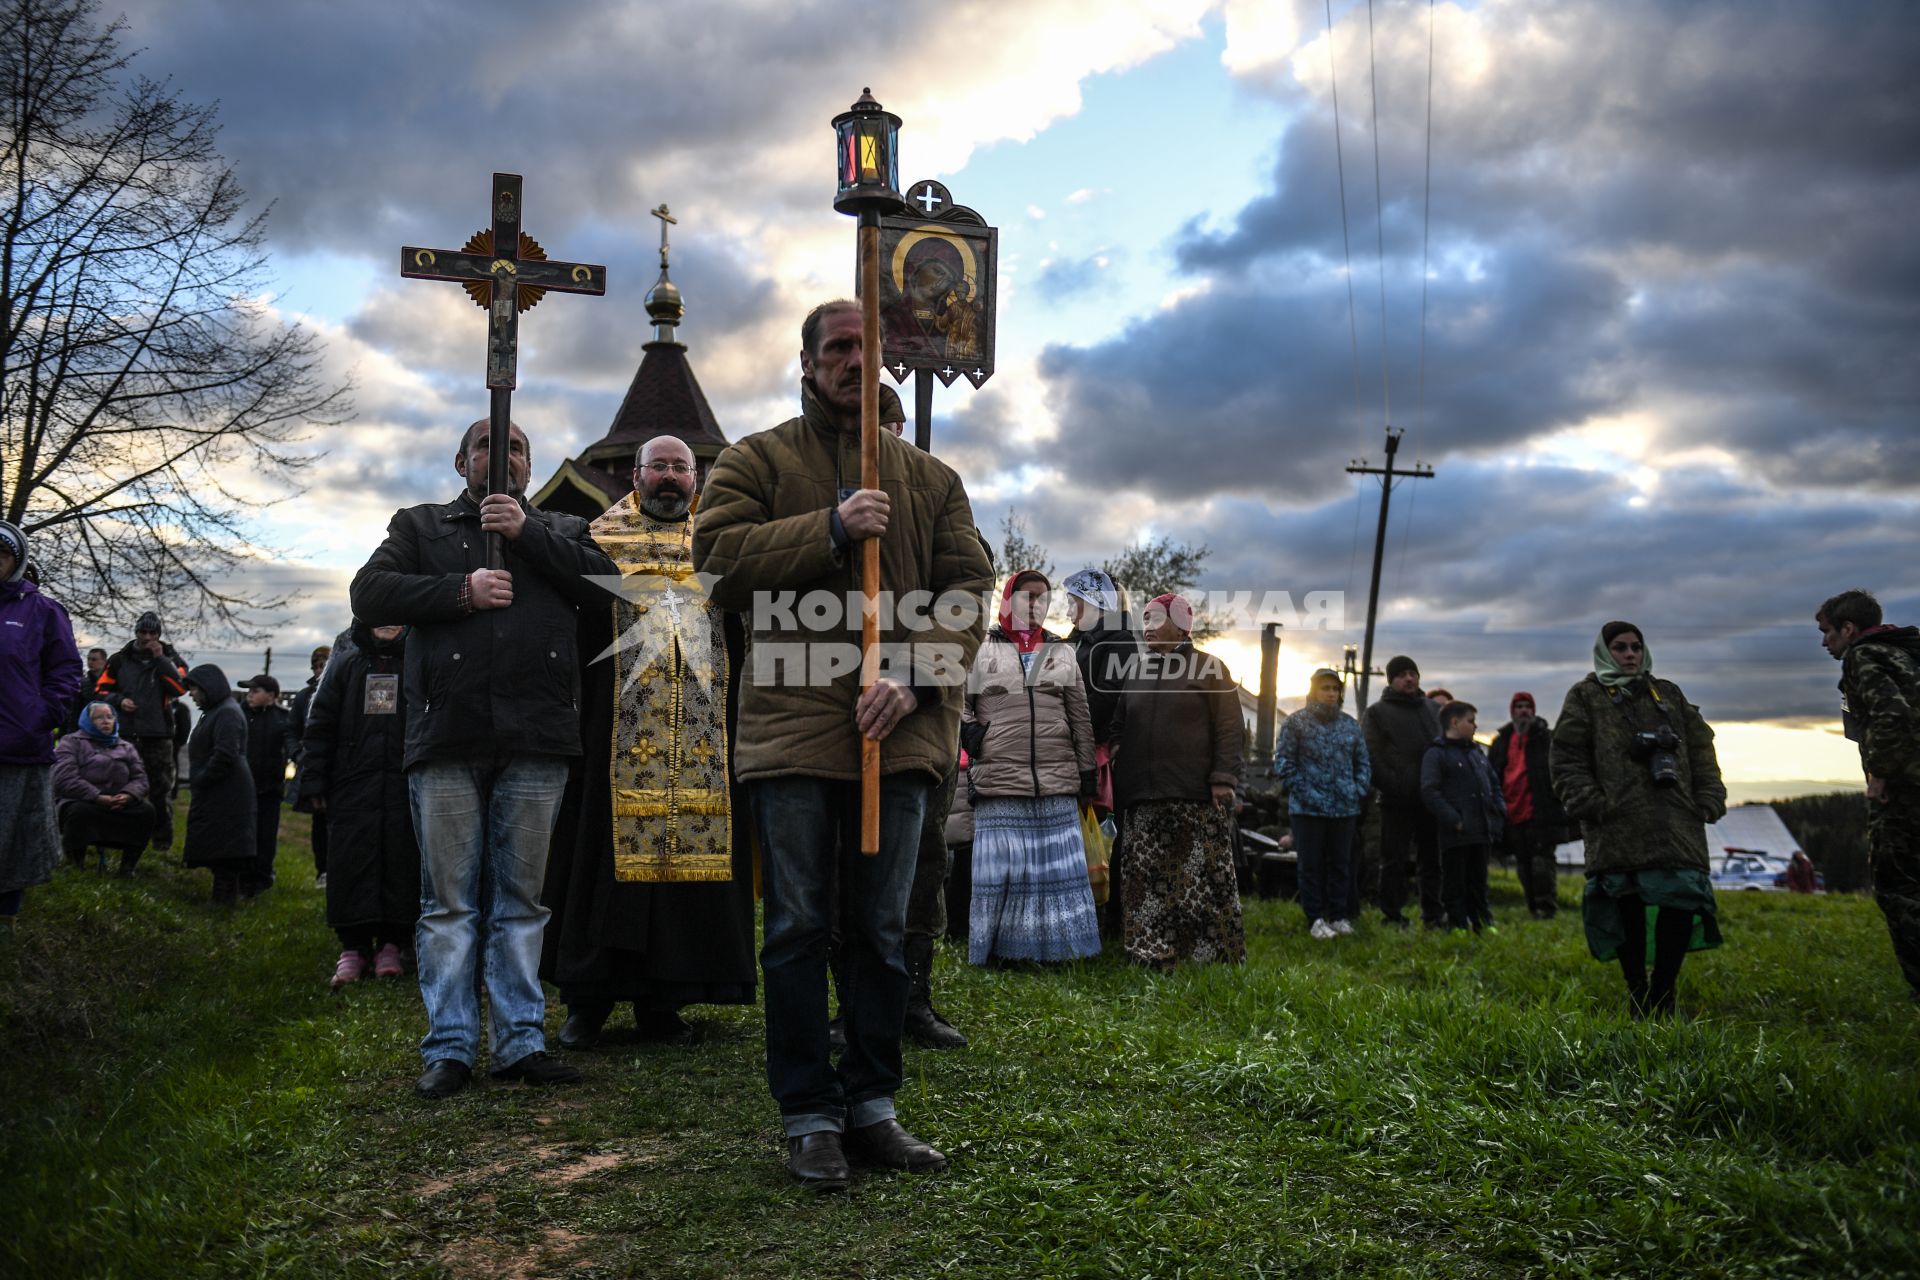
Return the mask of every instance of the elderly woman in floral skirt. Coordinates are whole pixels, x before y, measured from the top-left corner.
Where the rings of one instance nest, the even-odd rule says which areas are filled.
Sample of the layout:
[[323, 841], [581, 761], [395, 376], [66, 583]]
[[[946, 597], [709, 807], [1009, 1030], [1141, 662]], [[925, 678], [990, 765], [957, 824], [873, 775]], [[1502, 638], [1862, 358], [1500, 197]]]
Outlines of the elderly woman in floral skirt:
[[1148, 652], [1140, 657], [1112, 721], [1115, 802], [1125, 813], [1126, 873], [1122, 879], [1124, 947], [1129, 960], [1165, 970], [1182, 961], [1242, 961], [1245, 957], [1244, 929], [1233, 864], [1234, 821], [1243, 736], [1236, 686], [1226, 664], [1192, 645], [1192, 608], [1181, 596], [1157, 596], [1142, 613]]

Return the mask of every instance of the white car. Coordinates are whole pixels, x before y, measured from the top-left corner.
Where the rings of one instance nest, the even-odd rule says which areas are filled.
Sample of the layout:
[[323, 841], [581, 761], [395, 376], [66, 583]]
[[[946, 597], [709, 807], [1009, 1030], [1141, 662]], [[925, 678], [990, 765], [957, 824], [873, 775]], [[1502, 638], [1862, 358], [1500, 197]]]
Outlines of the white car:
[[1778, 862], [1757, 851], [1728, 848], [1711, 871], [1711, 883], [1716, 890], [1768, 891], [1785, 891], [1784, 879], [1786, 864]]

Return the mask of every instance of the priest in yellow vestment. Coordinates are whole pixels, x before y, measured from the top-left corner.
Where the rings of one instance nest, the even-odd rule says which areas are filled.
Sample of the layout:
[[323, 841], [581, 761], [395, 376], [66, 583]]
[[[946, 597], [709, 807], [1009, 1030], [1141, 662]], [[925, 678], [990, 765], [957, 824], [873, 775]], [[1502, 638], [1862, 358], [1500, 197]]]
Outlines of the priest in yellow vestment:
[[542, 977], [558, 986], [569, 1013], [560, 1047], [579, 1050], [596, 1044], [614, 1005], [632, 1001], [643, 1038], [685, 1041], [692, 1035], [679, 1010], [690, 1003], [751, 1003], [755, 996], [750, 845], [744, 823], [735, 823], [730, 763], [731, 686], [739, 665], [739, 625], [712, 604], [691, 565], [691, 517], [698, 472], [690, 448], [675, 436], [660, 436], [640, 447], [632, 492], [592, 524], [593, 537], [621, 570], [608, 610], [581, 614], [581, 732], [585, 753], [562, 810], [542, 900], [554, 914], [547, 927]]

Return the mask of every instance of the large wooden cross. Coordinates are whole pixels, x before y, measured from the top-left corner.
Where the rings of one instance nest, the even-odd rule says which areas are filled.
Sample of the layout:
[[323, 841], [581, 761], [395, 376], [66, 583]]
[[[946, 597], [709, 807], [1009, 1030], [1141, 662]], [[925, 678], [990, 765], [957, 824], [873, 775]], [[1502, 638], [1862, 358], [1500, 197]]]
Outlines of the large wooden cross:
[[[475, 302], [489, 313], [485, 382], [490, 392], [488, 494], [507, 492], [511, 394], [517, 383], [518, 314], [535, 306], [547, 291], [605, 295], [605, 266], [549, 260], [539, 244], [522, 231], [522, 176], [496, 172], [493, 176], [490, 227], [472, 236], [460, 251], [406, 246], [401, 249], [401, 275], [406, 278], [461, 282]], [[488, 567], [504, 568], [503, 546], [497, 533], [486, 538]]]

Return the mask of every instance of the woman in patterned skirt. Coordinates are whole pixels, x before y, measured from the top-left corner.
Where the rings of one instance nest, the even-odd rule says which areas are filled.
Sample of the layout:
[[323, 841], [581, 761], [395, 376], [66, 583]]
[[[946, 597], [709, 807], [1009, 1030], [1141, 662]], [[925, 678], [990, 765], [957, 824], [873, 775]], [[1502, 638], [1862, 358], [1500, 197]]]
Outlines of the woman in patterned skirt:
[[1244, 931], [1233, 863], [1233, 826], [1243, 738], [1236, 686], [1226, 665], [1213, 655], [1198, 652], [1191, 643], [1192, 609], [1185, 599], [1171, 594], [1154, 598], [1143, 613], [1148, 649], [1121, 699], [1112, 725], [1115, 802], [1125, 812], [1124, 943], [1128, 959], [1164, 970], [1182, 961], [1242, 961], [1245, 957]]
[[1078, 800], [1093, 793], [1095, 756], [1086, 698], [1074, 649], [1042, 629], [1051, 587], [1045, 575], [1030, 570], [1016, 573], [1004, 589], [999, 618], [976, 656], [963, 711], [962, 736], [970, 758], [966, 775], [973, 798], [974, 827], [969, 960], [979, 965], [992, 959], [1055, 962], [1099, 954], [1098, 923], [1078, 820]]

